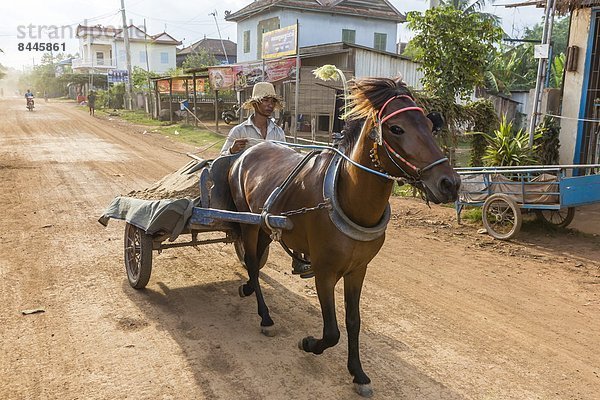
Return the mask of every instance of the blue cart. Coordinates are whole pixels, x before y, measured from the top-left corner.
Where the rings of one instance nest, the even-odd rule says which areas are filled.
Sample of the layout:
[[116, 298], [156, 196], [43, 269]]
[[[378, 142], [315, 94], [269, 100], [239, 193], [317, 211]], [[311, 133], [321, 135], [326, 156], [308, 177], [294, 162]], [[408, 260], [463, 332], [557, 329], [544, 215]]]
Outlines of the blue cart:
[[512, 238], [519, 232], [522, 222], [522, 212], [535, 212], [538, 217], [555, 226], [566, 227], [572, 222], [575, 212], [575, 207], [592, 204], [600, 201], [600, 164], [581, 165], [534, 166], [506, 167], [477, 167], [455, 168], [463, 180], [456, 205], [457, 218], [460, 224], [460, 215], [465, 206], [482, 207], [482, 221], [487, 232], [496, 239], [506, 240]]

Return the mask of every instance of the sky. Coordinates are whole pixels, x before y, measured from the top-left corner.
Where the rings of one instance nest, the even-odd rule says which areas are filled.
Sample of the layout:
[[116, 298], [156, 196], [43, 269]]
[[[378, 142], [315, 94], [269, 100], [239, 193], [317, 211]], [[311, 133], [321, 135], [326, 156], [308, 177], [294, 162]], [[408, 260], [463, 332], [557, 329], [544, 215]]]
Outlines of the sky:
[[[20, 70], [24, 70], [40, 62], [43, 51], [29, 51], [24, 48], [27, 43], [46, 42], [58, 43], [62, 49], [64, 43], [65, 52], [74, 54], [78, 52], [78, 41], [75, 35], [77, 24], [113, 26], [119, 28], [122, 24], [120, 9], [120, 0], [52, 0], [29, 0], [22, 2], [13, 2], [9, 5], [3, 0], [0, 9], [0, 47], [3, 51], [0, 55], [0, 64]], [[234, 12], [248, 4], [253, 0], [205, 0], [188, 2], [156, 0], [125, 0], [127, 20], [142, 27], [145, 19], [148, 33], [153, 34], [165, 31], [188, 46], [204, 37], [219, 38], [219, 29], [222, 37], [236, 42], [236, 24], [226, 22], [223, 17], [226, 10]], [[532, 7], [506, 8], [502, 5], [518, 2], [518, 0], [496, 0], [496, 4], [488, 5], [484, 11], [501, 16], [504, 30], [513, 37], [519, 37], [526, 28], [542, 21], [543, 10]], [[391, 4], [403, 13], [414, 10], [422, 11], [428, 8], [429, 0], [389, 0]], [[398, 40], [408, 41], [413, 34], [400, 23]], [[24, 50], [19, 50], [20, 43]]]

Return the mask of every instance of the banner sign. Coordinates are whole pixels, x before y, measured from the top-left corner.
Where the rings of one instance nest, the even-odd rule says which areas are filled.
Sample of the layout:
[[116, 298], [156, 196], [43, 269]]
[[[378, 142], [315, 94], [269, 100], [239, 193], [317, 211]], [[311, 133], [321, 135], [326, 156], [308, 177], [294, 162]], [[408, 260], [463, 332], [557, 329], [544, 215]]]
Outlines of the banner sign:
[[230, 67], [223, 67], [209, 68], [208, 70], [211, 87], [215, 90], [230, 89], [234, 87], [234, 72], [233, 67], [229, 66]]
[[209, 77], [212, 88], [217, 90], [228, 89], [233, 89], [240, 90], [246, 87], [253, 86], [255, 83], [264, 81], [273, 83], [283, 80], [294, 80], [297, 69], [295, 57], [287, 59], [270, 61], [264, 63], [264, 74], [263, 71], [263, 63], [259, 62], [235, 65], [224, 68], [222, 67], [209, 68]]
[[294, 55], [296, 54], [297, 34], [297, 25], [293, 25], [283, 28], [263, 33], [262, 44], [262, 59], [271, 59], [284, 57]]
[[109, 70], [107, 74], [107, 77], [108, 83], [127, 83], [129, 82], [129, 78], [128, 71], [126, 70], [118, 70], [114, 69], [116, 70]]
[[[172, 78], [172, 92], [178, 94], [184, 94], [187, 92], [190, 96], [193, 95], [193, 79], [182, 79]], [[164, 94], [169, 94], [169, 79], [162, 79], [156, 81], [156, 86], [159, 93]], [[205, 93], [205, 85], [206, 81], [202, 78], [196, 78], [196, 91], [199, 93]], [[187, 91], [185, 90], [187, 85]]]

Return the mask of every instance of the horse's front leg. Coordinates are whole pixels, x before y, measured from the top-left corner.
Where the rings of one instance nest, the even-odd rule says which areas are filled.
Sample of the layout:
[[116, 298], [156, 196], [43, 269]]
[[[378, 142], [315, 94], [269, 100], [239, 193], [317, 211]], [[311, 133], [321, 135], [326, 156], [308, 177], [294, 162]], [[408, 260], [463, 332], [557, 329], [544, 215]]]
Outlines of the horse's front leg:
[[370, 397], [374, 394], [370, 384], [371, 380], [364, 372], [360, 361], [359, 350], [359, 336], [361, 323], [359, 306], [362, 287], [366, 271], [366, 266], [344, 276], [344, 292], [346, 316], [346, 325], [348, 337], [348, 369], [350, 373], [354, 378], [355, 388], [360, 395], [366, 397]]
[[248, 228], [242, 228], [242, 236], [244, 244], [245, 253], [244, 260], [247, 268], [249, 279], [247, 283], [240, 288], [240, 294], [244, 294], [254, 292], [256, 296], [258, 309], [258, 313], [261, 318], [261, 332], [267, 336], [272, 336], [276, 333], [273, 328], [274, 323], [270, 316], [269, 310], [264, 300], [259, 281], [259, 260], [269, 243], [268, 236], [266, 241], [257, 228], [250, 227]]
[[299, 344], [300, 349], [316, 354], [320, 354], [329, 347], [335, 346], [338, 342], [340, 337], [340, 333], [338, 328], [335, 310], [335, 298], [334, 289], [338, 279], [334, 276], [326, 272], [322, 274], [317, 273], [315, 278], [316, 288], [321, 307], [323, 320], [323, 335], [322, 339], [317, 339], [311, 336], [305, 337]]

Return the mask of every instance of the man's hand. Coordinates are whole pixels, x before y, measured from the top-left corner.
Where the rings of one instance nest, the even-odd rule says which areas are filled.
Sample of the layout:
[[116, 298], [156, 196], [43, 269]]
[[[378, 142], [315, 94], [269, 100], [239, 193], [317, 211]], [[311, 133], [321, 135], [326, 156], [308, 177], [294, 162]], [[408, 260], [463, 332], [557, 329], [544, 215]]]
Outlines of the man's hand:
[[246, 147], [248, 143], [248, 139], [244, 138], [240, 138], [242, 139], [236, 139], [230, 148], [229, 151], [231, 154], [235, 154], [241, 151]]

